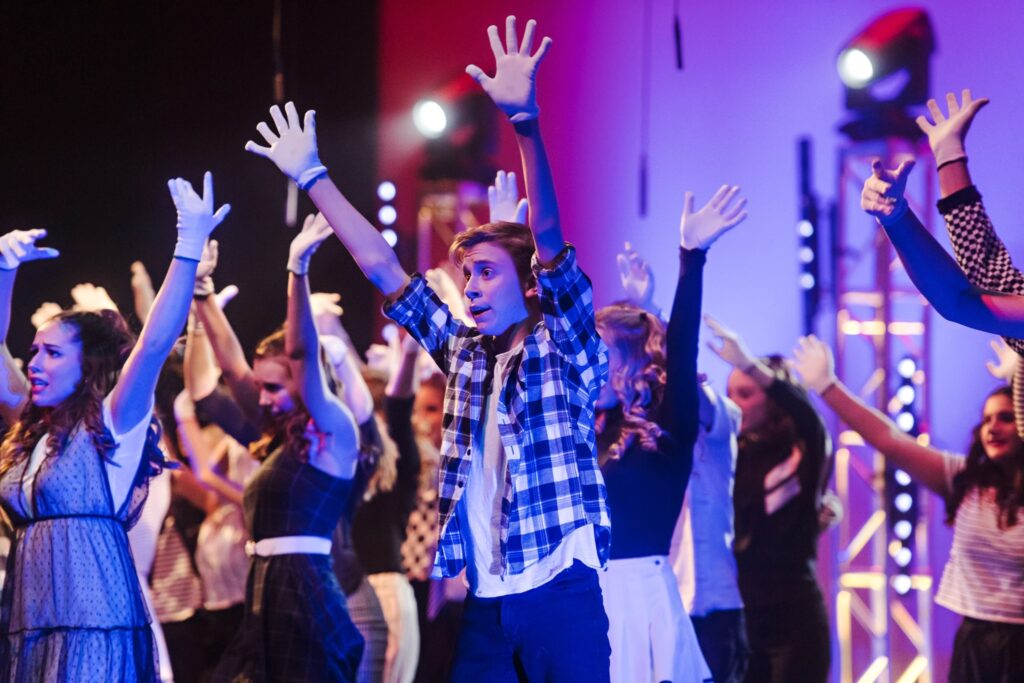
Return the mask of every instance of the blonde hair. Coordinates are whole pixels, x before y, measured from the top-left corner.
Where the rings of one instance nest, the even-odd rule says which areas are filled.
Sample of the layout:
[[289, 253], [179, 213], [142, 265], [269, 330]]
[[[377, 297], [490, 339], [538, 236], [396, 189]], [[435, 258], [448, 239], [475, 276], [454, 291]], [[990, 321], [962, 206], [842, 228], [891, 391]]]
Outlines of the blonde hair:
[[[649, 418], [663, 401], [666, 382], [666, 334], [664, 324], [655, 316], [632, 304], [620, 303], [601, 308], [596, 315], [597, 328], [606, 345], [617, 350], [622, 361], [621, 366], [611, 374], [608, 380], [618, 400], [617, 411], [622, 410], [617, 437], [601, 460], [619, 459], [637, 440], [644, 450], [657, 451], [657, 440], [664, 431]], [[599, 411], [596, 424], [598, 433], [603, 434], [609, 427], [609, 410]]]

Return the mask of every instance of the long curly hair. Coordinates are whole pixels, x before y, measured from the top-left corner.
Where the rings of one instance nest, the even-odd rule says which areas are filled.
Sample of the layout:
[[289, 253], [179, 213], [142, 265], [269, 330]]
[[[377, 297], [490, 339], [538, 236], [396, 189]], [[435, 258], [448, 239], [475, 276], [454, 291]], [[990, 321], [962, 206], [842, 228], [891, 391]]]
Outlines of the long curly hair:
[[[1019, 445], [1015, 451], [1004, 457], [1011, 458], [1012, 471], [1008, 474], [1008, 468], [991, 460], [985, 452], [981, 437], [981, 423], [972, 430], [972, 441], [966, 457], [965, 467], [954, 477], [950, 494], [946, 500], [946, 523], [950, 525], [954, 523], [959, 506], [970, 491], [975, 488], [981, 489], [990, 488], [995, 489], [995, 497], [998, 510], [998, 525], [1001, 530], [1014, 526], [1018, 520], [1018, 510], [1024, 502], [1024, 445]], [[996, 389], [987, 396], [986, 400], [995, 396], [1005, 396], [1012, 402], [1012, 388], [1005, 386]]]
[[[28, 402], [19, 419], [8, 432], [0, 445], [0, 475], [29, 457], [41, 438], [47, 434], [46, 457], [53, 457], [62, 452], [72, 434], [79, 425], [87, 432], [93, 445], [104, 460], [108, 460], [118, 445], [103, 422], [102, 401], [115, 387], [123, 366], [135, 343], [135, 338], [120, 314], [112, 311], [89, 312], [65, 311], [53, 317], [47, 324], [59, 324], [71, 329], [81, 348], [81, 378], [73, 393], [58, 406], [44, 407]], [[160, 428], [155, 416], [149, 429], [144, 449], [144, 461], [149, 463], [149, 477], [160, 472], [164, 459], [159, 447]]]
[[623, 364], [610, 375], [609, 380], [619, 404], [614, 408], [598, 412], [596, 425], [602, 444], [602, 460], [618, 459], [637, 441], [644, 450], [657, 451], [657, 441], [663, 431], [651, 418], [660, 406], [664, 397], [666, 381], [666, 333], [664, 324], [655, 316], [632, 304], [618, 303], [600, 309], [596, 315], [597, 328], [606, 345], [617, 350]]

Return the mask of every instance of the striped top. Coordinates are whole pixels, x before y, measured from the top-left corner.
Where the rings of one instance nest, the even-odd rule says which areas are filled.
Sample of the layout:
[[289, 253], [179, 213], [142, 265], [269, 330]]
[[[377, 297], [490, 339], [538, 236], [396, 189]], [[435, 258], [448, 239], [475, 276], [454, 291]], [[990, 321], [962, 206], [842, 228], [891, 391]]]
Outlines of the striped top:
[[[1006, 529], [998, 528], [998, 511], [993, 488], [969, 490], [958, 508], [954, 524], [953, 544], [948, 562], [944, 570], [936, 599], [937, 603], [961, 615], [983, 620], [1006, 623], [1024, 623], [1024, 522]], [[951, 491], [953, 478], [964, 466], [964, 457], [943, 453], [947, 488]]]

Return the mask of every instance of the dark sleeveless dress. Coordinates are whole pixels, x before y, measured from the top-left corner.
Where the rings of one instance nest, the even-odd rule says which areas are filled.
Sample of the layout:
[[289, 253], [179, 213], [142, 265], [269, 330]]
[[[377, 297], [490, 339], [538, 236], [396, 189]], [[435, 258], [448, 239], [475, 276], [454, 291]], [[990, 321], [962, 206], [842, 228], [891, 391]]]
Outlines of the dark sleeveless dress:
[[[218, 667], [213, 680], [239, 682], [354, 682], [364, 643], [348, 614], [346, 601], [334, 573], [330, 555], [294, 554], [253, 558], [248, 580], [244, 620], [238, 635]], [[243, 504], [247, 525], [254, 540], [285, 536], [317, 536], [330, 539], [350, 494], [352, 481], [333, 477], [279, 449], [268, 457], [245, 487]]]
[[[22, 486], [29, 459], [17, 464], [0, 478], [0, 503], [15, 529], [0, 612], [0, 681], [97, 681], [131, 683], [157, 680], [156, 655], [148, 616], [128, 544], [127, 529], [136, 519], [146, 498], [146, 477], [139, 476], [126, 502], [115, 511], [104, 464], [85, 429], [76, 428], [62, 453], [43, 459], [28, 500]], [[144, 457], [139, 471], [147, 465]]]

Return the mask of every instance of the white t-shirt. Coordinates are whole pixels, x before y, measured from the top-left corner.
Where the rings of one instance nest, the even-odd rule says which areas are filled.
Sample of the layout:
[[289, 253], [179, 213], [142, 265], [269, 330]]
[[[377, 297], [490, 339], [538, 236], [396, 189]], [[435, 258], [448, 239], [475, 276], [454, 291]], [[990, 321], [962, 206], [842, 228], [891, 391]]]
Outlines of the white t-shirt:
[[[519, 574], [502, 574], [499, 535], [504, 485], [508, 470], [507, 457], [500, 440], [498, 404], [502, 387], [496, 380], [485, 404], [478, 434], [473, 435], [471, 465], [465, 492], [457, 508], [466, 549], [467, 563], [466, 578], [470, 590], [476, 597], [496, 597], [526, 592], [547, 583], [577, 559], [594, 568], [600, 568], [592, 524], [580, 527], [567, 534], [554, 551]], [[496, 355], [494, 378], [501, 377], [515, 350]]]
[[[974, 488], [965, 496], [958, 509], [954, 523], [953, 543], [936, 598], [937, 603], [961, 615], [988, 621], [1008, 623], [1024, 623], [1024, 519], [1019, 519], [1016, 525], [1005, 529], [998, 528], [998, 507], [995, 500], [995, 490]], [[951, 491], [953, 478], [966, 465], [963, 457], [948, 453], [943, 453], [947, 490]]]
[[[111, 395], [104, 399], [102, 406], [102, 416], [104, 425], [110, 432], [117, 445], [105, 463], [108, 482], [116, 513], [126, 501], [135, 479], [141, 459], [153, 408], [152, 397], [144, 417], [133, 427], [120, 435], [113, 429], [110, 409]], [[26, 498], [30, 498], [35, 478], [44, 459], [48, 434], [44, 434], [34, 448], [23, 481], [23, 488]]]

